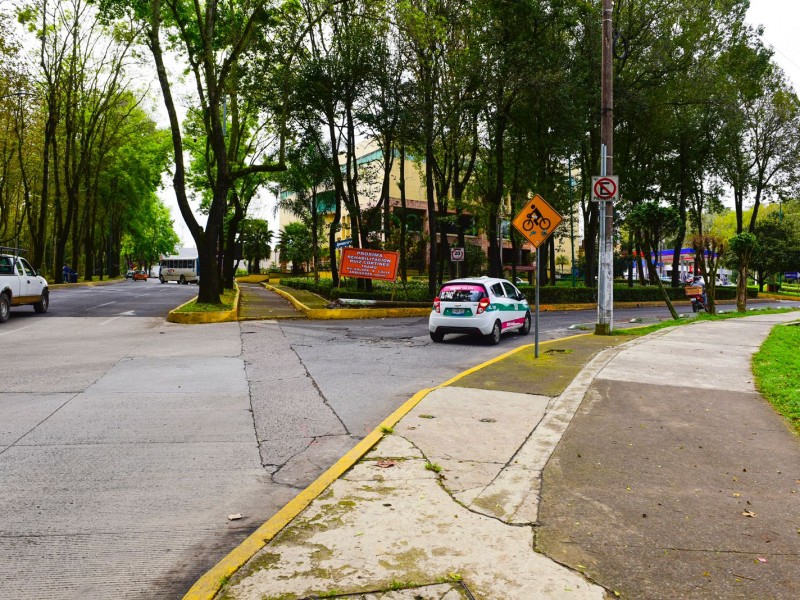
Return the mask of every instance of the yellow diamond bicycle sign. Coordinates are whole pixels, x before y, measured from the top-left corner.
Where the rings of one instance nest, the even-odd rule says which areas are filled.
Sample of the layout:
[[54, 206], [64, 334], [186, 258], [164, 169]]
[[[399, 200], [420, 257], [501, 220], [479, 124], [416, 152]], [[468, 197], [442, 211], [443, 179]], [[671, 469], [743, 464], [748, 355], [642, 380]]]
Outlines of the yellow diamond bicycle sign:
[[514, 226], [536, 249], [547, 240], [555, 229], [563, 220], [562, 216], [540, 196], [537, 194], [531, 198], [517, 215], [512, 222]]

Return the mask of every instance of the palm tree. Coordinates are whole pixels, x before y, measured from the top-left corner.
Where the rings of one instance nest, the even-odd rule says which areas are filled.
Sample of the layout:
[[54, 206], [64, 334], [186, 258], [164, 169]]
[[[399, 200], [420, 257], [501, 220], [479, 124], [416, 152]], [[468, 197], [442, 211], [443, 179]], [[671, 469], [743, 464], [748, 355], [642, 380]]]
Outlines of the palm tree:
[[262, 260], [271, 258], [271, 244], [274, 234], [270, 229], [267, 221], [262, 219], [247, 219], [242, 223], [241, 230], [241, 239], [243, 243], [243, 256], [248, 262], [248, 274], [260, 273], [260, 264]]

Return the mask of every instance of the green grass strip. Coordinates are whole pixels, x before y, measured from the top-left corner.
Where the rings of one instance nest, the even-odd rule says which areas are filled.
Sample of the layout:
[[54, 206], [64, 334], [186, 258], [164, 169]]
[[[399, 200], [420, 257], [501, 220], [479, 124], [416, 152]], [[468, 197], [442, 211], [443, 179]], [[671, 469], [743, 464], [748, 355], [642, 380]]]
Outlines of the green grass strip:
[[770, 334], [754, 357], [753, 366], [757, 387], [762, 395], [768, 400], [779, 413], [789, 420], [796, 432], [800, 433], [800, 351], [800, 324], [775, 326]]
[[228, 311], [234, 309], [233, 305], [236, 295], [236, 290], [232, 290], [226, 289], [220, 298], [221, 302], [220, 304], [191, 302], [181, 308], [180, 312], [215, 312]]

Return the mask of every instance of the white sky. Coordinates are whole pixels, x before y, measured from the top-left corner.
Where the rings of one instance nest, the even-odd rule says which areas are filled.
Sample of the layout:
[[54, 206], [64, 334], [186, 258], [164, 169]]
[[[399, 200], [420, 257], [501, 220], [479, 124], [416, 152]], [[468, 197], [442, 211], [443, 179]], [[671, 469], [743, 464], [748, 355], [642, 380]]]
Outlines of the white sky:
[[800, 0], [750, 0], [750, 8], [747, 14], [747, 20], [751, 25], [764, 25], [763, 41], [774, 50], [774, 61], [781, 66], [790, 81], [794, 83], [795, 91], [800, 95], [800, 36], [798, 36], [798, 27], [800, 23]]

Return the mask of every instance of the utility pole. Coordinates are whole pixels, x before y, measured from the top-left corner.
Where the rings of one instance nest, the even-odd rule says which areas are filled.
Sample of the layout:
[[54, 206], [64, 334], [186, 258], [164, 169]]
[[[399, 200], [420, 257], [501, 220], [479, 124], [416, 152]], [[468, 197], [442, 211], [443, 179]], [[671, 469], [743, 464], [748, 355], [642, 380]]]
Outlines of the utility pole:
[[574, 214], [573, 191], [573, 182], [571, 160], [571, 154], [568, 157], [568, 172], [570, 215], [570, 233], [571, 255], [571, 272], [572, 284], [573, 290], [576, 286], [575, 261], [574, 232]]
[[[612, 0], [602, 0], [602, 55], [601, 78], [601, 176], [609, 176], [613, 174], [613, 77]], [[600, 230], [598, 284], [598, 321], [594, 332], [599, 335], [609, 335], [613, 330], [613, 201], [600, 201]]]

